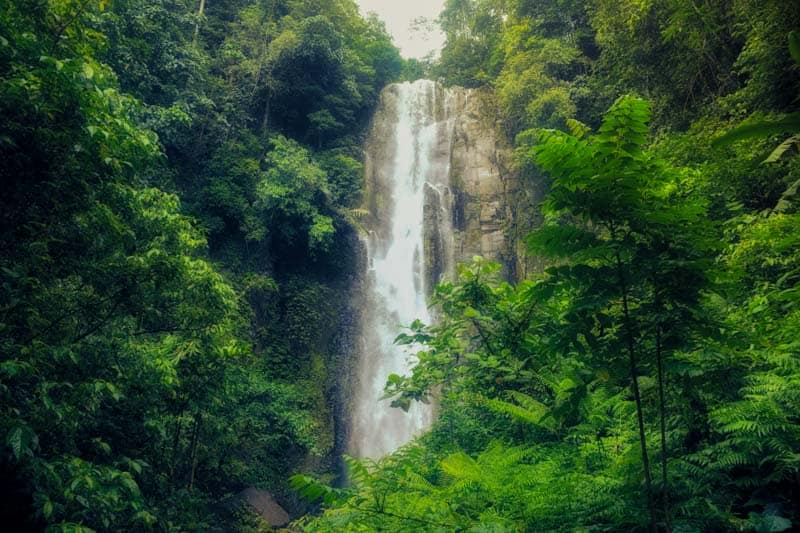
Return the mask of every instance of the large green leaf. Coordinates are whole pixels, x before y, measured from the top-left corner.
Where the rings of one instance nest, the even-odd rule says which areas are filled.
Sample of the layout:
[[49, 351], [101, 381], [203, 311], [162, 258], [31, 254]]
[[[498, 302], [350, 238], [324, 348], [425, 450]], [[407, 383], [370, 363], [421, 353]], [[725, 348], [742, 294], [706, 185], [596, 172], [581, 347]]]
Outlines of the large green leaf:
[[792, 113], [780, 119], [774, 120], [759, 120], [743, 124], [737, 127], [712, 141], [712, 146], [717, 147], [726, 146], [738, 141], [755, 138], [766, 137], [773, 135], [785, 133], [792, 133], [800, 131], [800, 113]]
[[796, 154], [800, 148], [800, 135], [793, 135], [784, 141], [777, 147], [772, 152], [764, 161], [764, 163], [775, 163], [786, 157], [790, 157]]
[[792, 57], [799, 65], [800, 63], [800, 34], [796, 31], [791, 31], [788, 36], [789, 50]]
[[21, 426], [17, 426], [12, 429], [7, 435], [6, 442], [17, 460], [21, 459], [23, 444], [23, 430]]

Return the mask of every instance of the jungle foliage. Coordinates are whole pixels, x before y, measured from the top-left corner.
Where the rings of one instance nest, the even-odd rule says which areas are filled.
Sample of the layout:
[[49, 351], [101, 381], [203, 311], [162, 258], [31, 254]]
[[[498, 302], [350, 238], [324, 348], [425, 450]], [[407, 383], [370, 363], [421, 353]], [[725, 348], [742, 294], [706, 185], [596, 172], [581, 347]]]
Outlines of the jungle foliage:
[[299, 463], [327, 472], [334, 466], [334, 442], [335, 322], [330, 318], [347, 311], [339, 295], [352, 272], [353, 234], [347, 211], [358, 204], [361, 185], [360, 136], [383, 85], [398, 77], [404, 64], [379, 20], [362, 18], [351, 1], [69, 0], [10, 0], [0, 3], [0, 471], [3, 529], [27, 531], [231, 530], [251, 523], [228, 513], [225, 498], [250, 485], [271, 490], [296, 511], [286, 479]]

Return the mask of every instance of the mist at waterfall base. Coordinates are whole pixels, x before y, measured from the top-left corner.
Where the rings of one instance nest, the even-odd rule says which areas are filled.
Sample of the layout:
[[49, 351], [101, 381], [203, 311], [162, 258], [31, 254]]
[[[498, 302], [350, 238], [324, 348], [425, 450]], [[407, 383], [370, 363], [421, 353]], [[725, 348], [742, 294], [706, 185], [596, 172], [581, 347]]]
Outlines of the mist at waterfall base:
[[452, 263], [450, 220], [449, 157], [452, 134], [452, 94], [432, 81], [421, 80], [416, 82], [390, 85], [383, 92], [367, 144], [366, 163], [367, 185], [371, 215], [365, 240], [368, 260], [361, 314], [361, 331], [358, 375], [349, 428], [349, 453], [357, 457], [378, 458], [397, 449], [428, 428], [434, 419], [434, 407], [414, 401], [407, 412], [390, 406], [390, 400], [382, 399], [387, 377], [391, 374], [408, 375], [416, 360], [415, 352], [419, 347], [394, 345], [394, 338], [417, 318], [428, 325], [432, 318], [425, 299], [437, 277]]

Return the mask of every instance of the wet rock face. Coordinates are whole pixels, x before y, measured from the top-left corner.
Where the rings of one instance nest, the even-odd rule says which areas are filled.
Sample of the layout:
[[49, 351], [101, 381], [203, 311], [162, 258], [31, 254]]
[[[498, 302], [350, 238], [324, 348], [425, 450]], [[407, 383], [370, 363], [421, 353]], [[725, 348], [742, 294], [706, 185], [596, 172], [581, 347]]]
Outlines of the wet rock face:
[[469, 262], [475, 254], [498, 261], [504, 265], [504, 275], [507, 279], [516, 277], [517, 250], [513, 232], [509, 231], [513, 226], [519, 182], [511, 167], [512, 150], [502, 134], [494, 112], [495, 106], [490, 92], [478, 90], [467, 90], [455, 88], [449, 90], [457, 92], [457, 117], [453, 125], [449, 175], [455, 201], [453, 209], [454, 251], [456, 263]]
[[[518, 277], [518, 240], [515, 234], [517, 210], [522, 199], [517, 173], [512, 169], [512, 149], [502, 132], [492, 92], [451, 87], [434, 84], [427, 104], [431, 122], [436, 122], [438, 130], [426, 162], [430, 167], [424, 193], [424, 207], [425, 279], [428, 292], [461, 262], [471, 262], [473, 256], [478, 255], [501, 262], [505, 278], [512, 279]], [[392, 208], [393, 200], [389, 186], [395, 162], [392, 131], [397, 117], [390, 111], [396, 106], [400, 85], [390, 85], [382, 92], [381, 105], [375, 115], [366, 149], [366, 206], [371, 213], [377, 214]], [[374, 217], [367, 226], [385, 242], [389, 239], [388, 228]]]
[[452, 203], [451, 193], [448, 188], [438, 188], [427, 183], [424, 190], [423, 227], [423, 236], [425, 260], [425, 282], [429, 292], [441, 280], [446, 273], [450, 262], [447, 258], [451, 255], [450, 244], [446, 241], [452, 238], [450, 231], [443, 231], [449, 224], [449, 207]]
[[[427, 111], [439, 128], [426, 162], [430, 167], [424, 193], [425, 282], [428, 292], [460, 263], [470, 262], [475, 254], [501, 262], [504, 276], [512, 280], [519, 275], [518, 256], [522, 255], [516, 235], [516, 214], [523, 198], [517, 174], [512, 168], [512, 149], [502, 132], [492, 92], [454, 87], [447, 88], [435, 83], [430, 93]], [[393, 200], [389, 186], [395, 162], [392, 131], [397, 117], [390, 111], [395, 107], [400, 90], [398, 85], [389, 85], [381, 95], [381, 105], [375, 115], [366, 149], [366, 206], [371, 213], [378, 214], [392, 208]], [[367, 224], [383, 243], [389, 239], [388, 228], [374, 217]]]

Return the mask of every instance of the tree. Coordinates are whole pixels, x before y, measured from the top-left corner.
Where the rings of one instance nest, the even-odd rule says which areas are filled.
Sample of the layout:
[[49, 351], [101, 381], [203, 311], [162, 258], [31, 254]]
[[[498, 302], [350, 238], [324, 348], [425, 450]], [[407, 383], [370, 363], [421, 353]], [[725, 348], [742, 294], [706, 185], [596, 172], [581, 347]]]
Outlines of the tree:
[[636, 403], [643, 468], [647, 488], [652, 530], [657, 529], [646, 439], [645, 421], [639, 384], [641, 346], [652, 346], [657, 372], [660, 418], [664, 518], [669, 524], [664, 376], [664, 338], [668, 336], [672, 350], [694, 320], [693, 313], [699, 302], [699, 293], [707, 284], [708, 228], [704, 225], [705, 205], [680, 190], [691, 182], [687, 175], [666, 165], [642, 149], [646, 139], [649, 110], [645, 101], [623, 96], [609, 110], [597, 135], [586, 138], [551, 131], [540, 134], [540, 143], [535, 149], [537, 162], [555, 178], [545, 203], [545, 214], [552, 221], [533, 233], [531, 243], [534, 250], [555, 257], [572, 258], [565, 266], [553, 267], [552, 272], [557, 276], [564, 270], [565, 280], [577, 290], [575, 313], [602, 313], [620, 326], [610, 326], [627, 351], [632, 392]]

